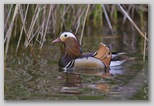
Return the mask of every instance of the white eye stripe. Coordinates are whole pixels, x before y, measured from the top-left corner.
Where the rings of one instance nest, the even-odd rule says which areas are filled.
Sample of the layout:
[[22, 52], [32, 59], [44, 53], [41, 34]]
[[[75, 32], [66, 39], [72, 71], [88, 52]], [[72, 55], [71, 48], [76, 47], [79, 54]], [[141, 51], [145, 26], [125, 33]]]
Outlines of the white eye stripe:
[[71, 37], [72, 37], [76, 39], [77, 41], [77, 39], [73, 33], [69, 32], [63, 32], [60, 36], [60, 38], [63, 42], [66, 38]]

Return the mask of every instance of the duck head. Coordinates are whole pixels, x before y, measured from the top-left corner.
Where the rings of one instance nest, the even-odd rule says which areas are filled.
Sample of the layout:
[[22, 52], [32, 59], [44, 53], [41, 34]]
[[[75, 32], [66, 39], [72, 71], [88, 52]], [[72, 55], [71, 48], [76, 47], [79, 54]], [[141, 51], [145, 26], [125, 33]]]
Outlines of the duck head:
[[81, 56], [82, 55], [81, 48], [81, 47], [78, 40], [74, 34], [70, 32], [64, 32], [60, 34], [60, 37], [59, 37], [52, 42], [53, 43], [60, 43], [60, 41], [63, 45], [61, 49], [62, 53], [62, 58], [61, 56], [60, 63], [58, 64], [63, 64], [59, 66], [65, 66], [65, 64], [66, 64], [73, 59], [75, 59]]

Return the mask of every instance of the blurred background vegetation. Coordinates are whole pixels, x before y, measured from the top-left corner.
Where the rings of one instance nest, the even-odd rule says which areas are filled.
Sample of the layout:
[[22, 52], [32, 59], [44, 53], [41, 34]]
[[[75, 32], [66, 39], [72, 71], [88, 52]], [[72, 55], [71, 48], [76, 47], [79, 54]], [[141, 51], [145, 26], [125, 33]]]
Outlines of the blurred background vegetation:
[[[131, 27], [132, 27], [132, 23], [128, 20], [126, 15], [122, 12], [118, 5], [114, 4], [107, 4], [103, 5], [99, 4], [5, 4], [4, 7], [4, 44], [5, 48], [4, 52], [5, 54], [5, 58], [7, 57], [7, 53], [9, 49], [9, 45], [13, 44], [11, 42], [15, 43], [16, 47], [15, 51], [17, 54], [20, 47], [25, 47], [30, 50], [31, 53], [36, 60], [37, 56], [34, 49], [38, 47], [40, 52], [42, 49], [44, 44], [48, 38], [52, 38], [53, 39], [59, 36], [60, 33], [64, 31], [71, 31], [77, 35], [80, 40], [82, 40], [82, 36], [92, 36], [97, 34], [93, 34], [94, 30], [100, 34], [102, 34], [103, 30], [104, 26], [106, 22], [109, 27], [107, 33], [103, 33], [105, 35], [113, 35], [113, 36], [118, 34], [119, 30], [117, 26], [126, 27], [130, 28]], [[148, 33], [147, 31], [148, 27], [146, 22], [143, 20], [148, 20], [148, 5], [146, 4], [123, 4], [121, 5], [120, 5], [131, 18], [134, 22], [135, 23], [134, 17], [138, 17], [140, 18], [136, 20], [140, 20], [139, 27], [143, 34], [144, 32]], [[125, 22], [129, 22], [130, 26], [125, 26]]]

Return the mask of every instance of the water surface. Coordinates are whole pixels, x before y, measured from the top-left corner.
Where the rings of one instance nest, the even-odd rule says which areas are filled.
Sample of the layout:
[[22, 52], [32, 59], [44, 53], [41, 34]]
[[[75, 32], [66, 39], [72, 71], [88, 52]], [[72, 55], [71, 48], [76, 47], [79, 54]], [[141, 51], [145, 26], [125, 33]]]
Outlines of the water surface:
[[17, 55], [15, 55], [15, 49], [16, 45], [12, 43], [10, 47], [6, 62], [4, 85], [5, 93], [4, 91], [5, 100], [148, 100], [148, 54], [146, 49], [146, 59], [147, 60], [143, 61], [143, 40], [137, 32], [134, 32], [134, 34], [126, 34], [122, 33], [119, 35], [111, 36], [113, 35], [103, 36], [100, 33], [93, 36], [85, 35], [83, 38], [82, 44], [83, 52], [92, 52], [97, 50], [100, 42], [102, 42], [110, 48], [112, 52], [122, 52], [126, 53], [120, 56], [121, 58], [125, 58], [129, 59], [122, 64], [117, 66], [110, 67], [110, 70], [82, 70], [78, 69], [70, 70], [65, 70], [59, 69], [57, 63], [61, 55], [60, 50], [60, 44], [52, 45], [52, 38], [48, 38], [40, 54], [39, 61], [35, 62], [30, 53], [27, 49], [23, 48], [19, 51]]

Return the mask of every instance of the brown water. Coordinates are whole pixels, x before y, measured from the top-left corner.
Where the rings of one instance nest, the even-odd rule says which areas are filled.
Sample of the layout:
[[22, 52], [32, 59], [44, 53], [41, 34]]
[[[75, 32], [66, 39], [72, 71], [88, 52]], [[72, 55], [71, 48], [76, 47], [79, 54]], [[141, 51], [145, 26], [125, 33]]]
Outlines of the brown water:
[[136, 100], [148, 100], [148, 52], [146, 49], [146, 59], [143, 63], [143, 40], [138, 33], [134, 31], [135, 32], [127, 34], [121, 31], [119, 35], [114, 36], [110, 35], [103, 36], [99, 33], [98, 35], [92, 36], [84, 35], [82, 43], [83, 52], [92, 52], [98, 49], [99, 42], [103, 42], [110, 48], [112, 52], [126, 52], [121, 57], [129, 59], [122, 64], [117, 66], [111, 67], [109, 71], [101, 70], [82, 70], [78, 69], [74, 70], [60, 70], [57, 64], [60, 56], [60, 44], [56, 44], [54, 45], [51, 43], [53, 39], [49, 37], [48, 38], [44, 46], [39, 58], [40, 58], [38, 62], [34, 62], [34, 60], [27, 49], [21, 48], [17, 55], [15, 55], [15, 49], [16, 45], [12, 42], [12, 44], [10, 47], [6, 62], [4, 85], [5, 93], [4, 91], [5, 100], [37, 100], [35, 99], [42, 100], [131, 100], [129, 99]]

